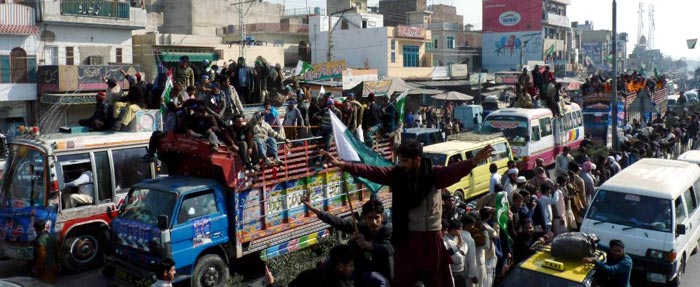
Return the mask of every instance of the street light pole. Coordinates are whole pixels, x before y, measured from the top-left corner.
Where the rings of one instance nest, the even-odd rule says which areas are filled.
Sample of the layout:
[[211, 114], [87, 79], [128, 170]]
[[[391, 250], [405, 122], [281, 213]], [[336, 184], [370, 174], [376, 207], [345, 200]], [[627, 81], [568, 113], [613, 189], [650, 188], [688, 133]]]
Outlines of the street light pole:
[[612, 5], [612, 44], [612, 53], [615, 58], [612, 64], [612, 89], [611, 102], [612, 124], [612, 130], [613, 150], [619, 150], [618, 124], [617, 92], [617, 47], [616, 43], [617, 39], [617, 30], [616, 23], [617, 21], [616, 0], [613, 0]]

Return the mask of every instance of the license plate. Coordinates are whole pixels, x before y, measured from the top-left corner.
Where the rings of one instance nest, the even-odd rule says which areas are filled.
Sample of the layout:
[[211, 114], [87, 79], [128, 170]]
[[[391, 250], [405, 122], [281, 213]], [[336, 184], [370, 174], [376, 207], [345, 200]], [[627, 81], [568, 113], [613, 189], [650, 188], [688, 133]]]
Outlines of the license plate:
[[147, 278], [140, 278], [131, 274], [125, 270], [120, 268], [117, 268], [115, 276], [118, 281], [121, 281], [126, 283], [130, 285], [130, 286], [141, 287], [150, 287], [153, 282]]
[[648, 281], [658, 283], [666, 283], [666, 276], [662, 274], [654, 273], [647, 273], [647, 277]]

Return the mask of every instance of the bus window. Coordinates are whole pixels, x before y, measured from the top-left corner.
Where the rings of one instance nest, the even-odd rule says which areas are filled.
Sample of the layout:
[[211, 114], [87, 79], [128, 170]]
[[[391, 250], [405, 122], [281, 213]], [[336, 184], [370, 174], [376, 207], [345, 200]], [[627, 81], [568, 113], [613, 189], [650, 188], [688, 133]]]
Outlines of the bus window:
[[540, 127], [535, 125], [532, 126], [532, 131], [531, 133], [532, 135], [530, 140], [533, 142], [535, 141], [539, 141], [540, 139]]
[[95, 173], [97, 182], [96, 186], [98, 195], [98, 203], [108, 203], [112, 201], [112, 196], [113, 192], [112, 187], [112, 181], [111, 176], [108, 156], [107, 151], [103, 151], [94, 153], [95, 169]]
[[37, 150], [24, 146], [15, 145], [11, 146], [11, 150], [8, 160], [8, 165], [5, 170], [2, 185], [2, 198], [0, 205], [5, 208], [19, 208], [28, 207], [32, 203], [39, 206], [43, 206], [45, 185], [44, 182], [44, 154]]
[[[62, 170], [63, 180], [66, 184], [61, 196], [64, 209], [72, 208], [92, 204], [94, 203], [94, 178], [92, 170], [92, 166], [89, 153], [79, 153], [81, 154], [62, 155], [57, 157], [59, 163]], [[88, 172], [90, 177], [87, 182], [79, 178], [85, 173]], [[70, 183], [75, 183], [72, 185], [68, 184]]]
[[541, 131], [541, 137], [545, 137], [551, 135], [552, 135], [551, 120], [551, 118], [543, 118], [539, 120], [539, 124]]
[[151, 168], [150, 164], [142, 162], [141, 158], [147, 153], [147, 147], [138, 147], [136, 148], [132, 148], [116, 150], [112, 150], [113, 164], [115, 179], [116, 193], [126, 193], [132, 185], [151, 177]]

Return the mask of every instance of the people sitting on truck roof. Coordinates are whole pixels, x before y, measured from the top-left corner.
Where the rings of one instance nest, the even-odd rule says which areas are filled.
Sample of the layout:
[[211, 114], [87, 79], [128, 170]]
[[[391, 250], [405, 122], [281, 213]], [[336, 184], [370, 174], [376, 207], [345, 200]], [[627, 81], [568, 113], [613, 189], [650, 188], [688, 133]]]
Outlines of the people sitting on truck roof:
[[362, 221], [354, 223], [354, 219], [340, 217], [318, 209], [312, 203], [311, 198], [307, 196], [302, 199], [303, 204], [322, 221], [330, 225], [334, 228], [347, 233], [355, 233], [354, 238], [348, 243], [355, 253], [355, 278], [356, 286], [362, 286], [360, 280], [365, 273], [373, 272], [377, 272], [381, 274], [386, 278], [392, 278], [393, 274], [393, 259], [394, 249], [390, 242], [392, 231], [392, 226], [390, 223], [384, 224], [384, 206], [381, 200], [375, 199], [371, 199], [363, 204], [361, 214]]
[[204, 138], [208, 139], [211, 146], [215, 148], [222, 144], [217, 135], [216, 132], [221, 131], [215, 118], [206, 112], [206, 108], [202, 102], [199, 103], [194, 105], [193, 109], [194, 113], [188, 117], [186, 117], [186, 132], [191, 136]]
[[[253, 140], [256, 146], [257, 155], [267, 166], [275, 163], [279, 164], [283, 163], [278, 156], [277, 141], [283, 141], [287, 143], [291, 142], [273, 129], [266, 121], [262, 120], [260, 114], [258, 112], [253, 118]], [[270, 156], [274, 158], [271, 161], [269, 157]]]
[[137, 112], [142, 109], [142, 105], [144, 102], [145, 87], [138, 86], [135, 76], [129, 74], [128, 79], [130, 86], [128, 94], [117, 101], [114, 105], [114, 117], [116, 121], [113, 127], [114, 131], [119, 131], [128, 126], [135, 117]]
[[113, 107], [111, 103], [107, 101], [105, 92], [99, 91], [96, 96], [96, 103], [95, 110], [93, 114], [90, 118], [84, 119], [80, 119], [78, 123], [82, 126], [87, 127], [91, 130], [98, 131], [111, 130], [114, 124], [113, 111]]
[[240, 114], [235, 114], [232, 119], [233, 125], [232, 123], [231, 129], [235, 147], [234, 150], [238, 149], [237, 150], [238, 154], [241, 158], [242, 162], [247, 169], [257, 169], [252, 163], [251, 157], [253, 153], [252, 150], [254, 146], [252, 135], [252, 126], [246, 123], [244, 117]]
[[335, 114], [337, 118], [341, 118], [341, 113], [334, 105], [334, 101], [331, 97], [325, 101], [326, 106], [319, 112], [314, 116], [319, 119], [321, 128], [320, 133], [325, 150], [329, 152], [333, 139], [333, 129], [331, 119], [331, 113]]

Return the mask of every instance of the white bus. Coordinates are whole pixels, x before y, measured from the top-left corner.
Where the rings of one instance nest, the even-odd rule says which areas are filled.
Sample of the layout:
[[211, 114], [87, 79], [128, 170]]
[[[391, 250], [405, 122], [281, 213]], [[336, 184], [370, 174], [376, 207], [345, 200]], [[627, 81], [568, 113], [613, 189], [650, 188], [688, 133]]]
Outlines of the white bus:
[[[37, 136], [17, 137], [9, 143], [9, 154], [0, 190], [0, 255], [15, 259], [31, 260], [33, 256], [32, 242], [36, 236], [31, 224], [38, 220], [50, 220], [53, 224], [52, 230], [59, 240], [63, 267], [71, 271], [80, 271], [102, 264], [102, 254], [108, 243], [109, 222], [117, 213], [117, 207], [133, 184], [156, 176], [155, 164], [140, 160], [146, 154], [151, 132], [101, 132], [74, 134], [52, 134]], [[92, 187], [83, 190], [92, 190], [92, 203], [67, 207], [71, 194], [78, 192], [78, 188], [66, 187], [66, 183], [74, 180], [88, 170], [92, 175]]]
[[491, 133], [502, 132], [509, 141], [513, 155], [518, 162], [520, 171], [529, 171], [533, 169], [537, 158], [541, 158], [545, 161], [545, 165], [553, 164], [556, 156], [566, 145], [572, 149], [578, 148], [584, 137], [583, 118], [580, 108], [576, 103], [566, 105], [563, 117], [554, 118], [550, 109], [540, 108], [529, 109], [519, 108], [511, 108], [503, 109], [490, 113], [484, 121], [484, 125], [479, 133]]

